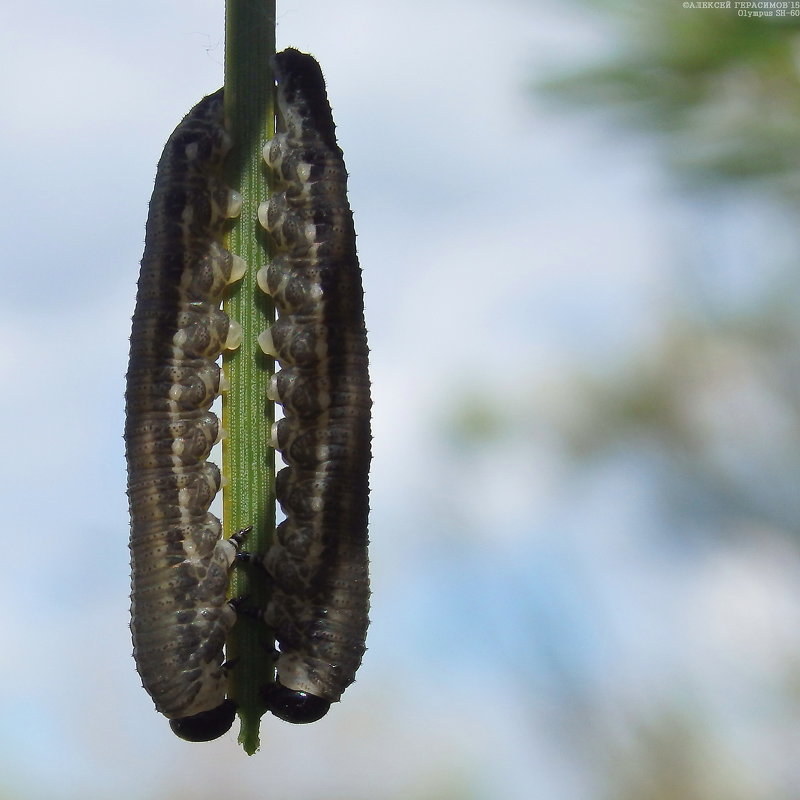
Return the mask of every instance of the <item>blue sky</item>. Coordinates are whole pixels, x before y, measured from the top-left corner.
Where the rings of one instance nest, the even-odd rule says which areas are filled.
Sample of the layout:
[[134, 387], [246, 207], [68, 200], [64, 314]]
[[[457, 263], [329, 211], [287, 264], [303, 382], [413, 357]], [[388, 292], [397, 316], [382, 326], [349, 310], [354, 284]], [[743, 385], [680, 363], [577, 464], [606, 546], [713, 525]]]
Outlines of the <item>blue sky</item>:
[[[189, 108], [223, 81], [223, 11], [211, 0], [61, 3], [31, 0], [5, 11], [0, 37], [5, 177], [0, 329], [7, 388], [0, 399], [7, 451], [0, 470], [8, 552], [0, 571], [5, 646], [0, 659], [2, 789], [19, 798], [148, 797], [408, 797], [592, 798], [592, 776], [575, 770], [581, 753], [563, 750], [581, 720], [582, 697], [653, 699], [683, 670], [688, 685], [713, 685], [720, 655], [724, 666], [751, 647], [748, 630], [769, 631], [759, 645], [769, 653], [795, 643], [797, 626], [768, 627], [774, 619], [797, 620], [797, 596], [778, 588], [797, 581], [797, 556], [767, 531], [767, 553], [703, 553], [689, 569], [671, 561], [641, 535], [654, 527], [650, 489], [624, 459], [599, 476], [567, 477], [543, 423], [570, 400], [558, 391], [568, 364], [602, 364], [654, 337], [671, 283], [670, 203], [648, 148], [588, 129], [585, 118], [559, 116], [524, 94], [529, 78], [603, 47], [604, 38], [588, 19], [555, 3], [404, 3], [279, 1], [277, 44], [313, 52], [322, 64], [347, 165], [364, 277], [375, 399], [372, 537], [375, 594], [368, 657], [341, 707], [318, 725], [297, 728], [265, 720], [260, 754], [248, 760], [230, 736], [198, 747], [175, 740], [139, 685], [129, 651], [127, 527], [122, 422], [127, 340], [154, 169], [166, 137]], [[449, 441], [442, 423], [471, 394], [495, 401], [502, 413], [518, 414], [532, 398], [533, 449], [524, 436], [476, 452]], [[746, 587], [752, 623], [737, 640], [719, 615]], [[723, 640], [716, 651], [706, 645], [715, 630]], [[706, 698], [728, 713], [724, 695]]]

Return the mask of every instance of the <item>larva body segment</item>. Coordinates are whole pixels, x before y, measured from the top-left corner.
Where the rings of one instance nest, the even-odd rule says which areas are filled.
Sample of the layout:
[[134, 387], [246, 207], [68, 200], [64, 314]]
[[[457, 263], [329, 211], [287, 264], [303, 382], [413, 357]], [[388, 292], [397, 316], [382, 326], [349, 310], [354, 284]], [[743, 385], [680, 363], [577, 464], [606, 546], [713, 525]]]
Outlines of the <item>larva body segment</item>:
[[237, 616], [226, 598], [228, 571], [238, 551], [238, 540], [223, 540], [220, 522], [208, 509], [220, 486], [219, 470], [207, 458], [219, 434], [219, 422], [209, 408], [219, 393], [220, 369], [215, 362], [225, 347], [237, 345], [240, 327], [218, 308], [227, 286], [241, 277], [245, 265], [220, 244], [226, 221], [238, 213], [242, 199], [222, 182], [223, 159], [231, 144], [223, 121], [223, 96], [221, 90], [197, 103], [170, 136], [158, 166], [150, 207], [131, 335], [130, 361], [127, 374], [125, 435], [131, 527], [130, 545], [132, 568], [132, 633], [136, 666], [146, 690], [180, 736], [193, 740], [214, 739], [230, 728], [235, 708], [227, 697], [222, 645]]
[[353, 681], [364, 654], [369, 609], [368, 544], [368, 477], [371, 448], [371, 402], [361, 272], [356, 253], [353, 220], [346, 193], [347, 176], [319, 66], [312, 57], [289, 48], [275, 57], [275, 73], [278, 86], [278, 134], [265, 148], [265, 160], [281, 184], [280, 191], [259, 209], [259, 218], [272, 239], [277, 258], [259, 273], [259, 286], [273, 297], [280, 318], [260, 339], [263, 349], [277, 358], [281, 368], [270, 384], [269, 396], [283, 405], [284, 417], [275, 428], [272, 437], [288, 466], [277, 475], [276, 494], [287, 519], [277, 527], [276, 540], [263, 561], [273, 581], [273, 594], [264, 615], [279, 642], [276, 685], [266, 698], [274, 714], [293, 722], [309, 722], [321, 717]]

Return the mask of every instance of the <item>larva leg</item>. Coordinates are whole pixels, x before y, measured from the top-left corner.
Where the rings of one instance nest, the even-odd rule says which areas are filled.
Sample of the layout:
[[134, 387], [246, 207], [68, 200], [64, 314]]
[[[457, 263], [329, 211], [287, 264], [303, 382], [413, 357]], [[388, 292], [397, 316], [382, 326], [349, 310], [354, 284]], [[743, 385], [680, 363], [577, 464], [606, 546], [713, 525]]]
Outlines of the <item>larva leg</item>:
[[[235, 717], [236, 705], [231, 699], [225, 699], [221, 704], [212, 709], [193, 715], [170, 720], [170, 727], [176, 735], [187, 741], [209, 741], [217, 738], [229, 730]], [[251, 526], [237, 532], [227, 540], [222, 540], [219, 544], [225, 550], [229, 569], [236, 559], [246, 554], [239, 550], [244, 540], [252, 530]], [[242, 598], [235, 598], [226, 604], [234, 622]], [[222, 671], [226, 676], [234, 664], [226, 661], [221, 664]]]
[[[286, 721], [296, 723], [309, 723], [317, 721], [325, 715], [330, 707], [331, 701], [325, 698], [306, 691], [288, 688], [280, 683], [274, 683], [265, 688], [263, 694], [264, 703], [274, 715]], [[237, 613], [256, 620], [268, 622], [269, 617], [263, 610], [247, 605], [247, 596], [232, 601]], [[263, 559], [255, 558], [251, 553], [239, 552], [236, 559], [260, 568], [266, 572], [266, 565]], [[284, 681], [288, 679], [284, 674]]]

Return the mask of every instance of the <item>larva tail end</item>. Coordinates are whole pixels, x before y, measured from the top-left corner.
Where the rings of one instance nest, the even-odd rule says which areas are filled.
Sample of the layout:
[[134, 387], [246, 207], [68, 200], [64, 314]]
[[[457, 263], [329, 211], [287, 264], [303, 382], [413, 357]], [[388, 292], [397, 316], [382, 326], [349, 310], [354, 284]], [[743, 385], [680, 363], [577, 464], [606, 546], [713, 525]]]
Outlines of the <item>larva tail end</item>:
[[267, 691], [266, 698], [267, 708], [276, 716], [285, 721], [296, 724], [303, 724], [317, 721], [327, 713], [331, 705], [330, 701], [303, 691], [293, 690], [276, 683]]
[[226, 700], [220, 705], [207, 711], [191, 716], [170, 720], [170, 726], [173, 732], [180, 738], [186, 741], [195, 742], [210, 741], [220, 737], [230, 729], [235, 718], [236, 706], [232, 700]]

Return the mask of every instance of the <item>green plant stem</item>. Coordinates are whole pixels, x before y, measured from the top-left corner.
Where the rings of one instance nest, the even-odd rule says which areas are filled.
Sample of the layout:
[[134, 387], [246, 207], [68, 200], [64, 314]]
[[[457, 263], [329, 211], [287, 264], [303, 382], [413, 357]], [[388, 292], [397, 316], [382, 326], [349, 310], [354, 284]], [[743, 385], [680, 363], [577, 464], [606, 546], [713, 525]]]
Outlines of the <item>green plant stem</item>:
[[[256, 272], [267, 260], [266, 239], [257, 219], [257, 206], [267, 199], [267, 182], [261, 152], [264, 142], [274, 134], [274, 89], [269, 61], [275, 51], [275, 0], [226, 0], [225, 109], [234, 144], [226, 166], [228, 182], [243, 194], [243, 211], [229, 235], [228, 248], [247, 262], [247, 274], [223, 305], [227, 313], [243, 326], [242, 347], [224, 357], [223, 366], [229, 389], [223, 397], [223, 424], [228, 436], [223, 441], [223, 515], [225, 536], [252, 525], [252, 530], [243, 544], [246, 551], [262, 555], [268, 547], [275, 528], [274, 455], [268, 444], [270, 427], [274, 417], [273, 405], [266, 397], [267, 382], [274, 369], [273, 359], [265, 357], [257, 345], [257, 335], [275, 319], [272, 302], [256, 285]], [[237, 702], [241, 724], [239, 741], [250, 756], [259, 748], [259, 720], [264, 711], [261, 688], [272, 681], [274, 644], [262, 622], [241, 614], [227, 644], [227, 659], [232, 662], [230, 696]], [[257, 565], [233, 569], [230, 597], [247, 597], [246, 606], [264, 608], [267, 594], [265, 575]]]

